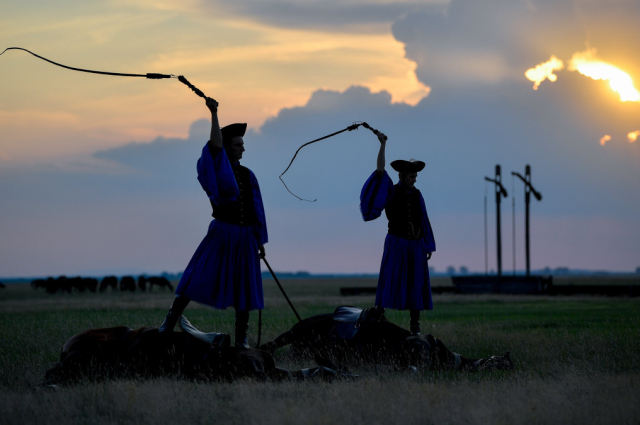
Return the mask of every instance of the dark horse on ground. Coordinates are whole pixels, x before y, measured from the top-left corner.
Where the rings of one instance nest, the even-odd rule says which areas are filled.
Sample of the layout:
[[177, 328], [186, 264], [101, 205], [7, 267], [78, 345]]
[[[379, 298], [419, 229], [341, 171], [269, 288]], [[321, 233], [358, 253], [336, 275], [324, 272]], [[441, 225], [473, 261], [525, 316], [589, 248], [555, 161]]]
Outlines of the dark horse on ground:
[[352, 364], [356, 362], [375, 364], [389, 364], [399, 369], [418, 367], [436, 370], [458, 370], [471, 371], [512, 369], [514, 365], [508, 352], [503, 356], [496, 356], [480, 359], [467, 358], [451, 351], [441, 341], [430, 334], [422, 335], [415, 335], [387, 320], [384, 315], [384, 309], [374, 307], [363, 310], [357, 307], [341, 306], [336, 309], [334, 313], [318, 315], [307, 318], [294, 325], [290, 330], [280, 335], [273, 341], [259, 347], [270, 352], [290, 344], [293, 354], [303, 355], [304, 353], [319, 354], [342, 364]]
[[146, 378], [171, 376], [188, 379], [205, 380], [231, 380], [241, 378], [249, 378], [263, 380], [305, 379], [318, 376], [328, 379], [340, 377], [349, 379], [354, 376], [339, 372], [339, 367], [330, 368], [323, 366], [291, 372], [276, 367], [274, 358], [270, 353], [256, 349], [247, 350], [230, 347], [230, 338], [228, 334], [220, 333], [203, 333], [194, 328], [185, 317], [181, 317], [180, 326], [183, 332], [159, 333], [157, 328], [144, 327], [136, 330], [123, 326], [90, 330], [76, 335], [67, 341], [63, 347], [59, 362], [51, 369], [46, 372], [44, 385], [54, 385], [68, 383], [84, 379], [92, 380], [126, 378]]

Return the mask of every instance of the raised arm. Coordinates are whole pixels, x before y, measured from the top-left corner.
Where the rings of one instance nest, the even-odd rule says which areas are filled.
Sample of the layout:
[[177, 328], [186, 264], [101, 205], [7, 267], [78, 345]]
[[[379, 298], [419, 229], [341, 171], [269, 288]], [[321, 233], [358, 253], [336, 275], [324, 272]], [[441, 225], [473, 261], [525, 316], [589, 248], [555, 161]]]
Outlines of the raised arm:
[[385, 152], [387, 137], [386, 135], [380, 132], [377, 132], [377, 135], [380, 142], [380, 148], [377, 159], [377, 171], [381, 173], [385, 170]]
[[218, 108], [218, 102], [212, 98], [208, 97], [204, 100], [206, 100], [206, 105], [211, 112], [211, 121], [212, 123], [209, 143], [216, 148], [223, 148], [222, 136], [219, 123], [217, 114]]

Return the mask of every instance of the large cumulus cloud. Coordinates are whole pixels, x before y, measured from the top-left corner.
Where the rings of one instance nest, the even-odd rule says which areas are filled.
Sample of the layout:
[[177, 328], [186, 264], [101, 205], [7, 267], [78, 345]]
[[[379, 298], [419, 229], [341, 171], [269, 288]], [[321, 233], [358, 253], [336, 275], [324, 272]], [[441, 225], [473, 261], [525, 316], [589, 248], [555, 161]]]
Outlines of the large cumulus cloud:
[[[632, 269], [639, 250], [640, 230], [636, 219], [640, 201], [633, 195], [639, 190], [638, 145], [617, 143], [601, 147], [592, 135], [608, 124], [600, 109], [584, 105], [583, 99], [566, 96], [576, 90], [588, 98], [601, 95], [604, 108], [620, 105], [616, 99], [595, 91], [578, 76], [557, 82], [557, 89], [545, 96], [517, 83], [488, 90], [480, 89], [433, 94], [414, 107], [392, 103], [389, 93], [373, 93], [359, 86], [341, 92], [318, 90], [304, 106], [282, 110], [258, 131], [247, 133], [245, 164], [254, 170], [261, 184], [271, 236], [268, 253], [278, 269], [320, 272], [376, 272], [386, 226], [385, 220], [363, 224], [357, 207], [361, 185], [374, 168], [379, 142], [367, 129], [346, 133], [304, 148], [285, 177], [290, 188], [303, 197], [319, 199], [314, 203], [301, 202], [288, 194], [278, 179], [299, 144], [343, 128], [360, 119], [389, 134], [387, 159], [418, 157], [428, 164], [417, 181], [426, 199], [438, 243], [438, 252], [431, 263], [440, 270], [451, 264], [481, 269], [483, 262], [482, 206], [485, 187], [484, 176], [492, 176], [494, 164], [501, 163], [506, 185], [511, 191], [510, 170], [523, 172], [525, 164], [532, 164], [534, 185], [544, 194], [543, 202], [533, 204], [533, 237], [534, 267], [566, 265], [574, 267]], [[67, 239], [73, 243], [50, 258], [43, 248], [38, 264], [69, 269], [80, 259], [95, 269], [123, 264], [148, 270], [181, 270], [205, 231], [209, 217], [209, 205], [195, 178], [195, 162], [207, 137], [208, 121], [195, 121], [188, 139], [159, 139], [143, 144], [130, 144], [94, 154], [93, 168], [84, 167], [82, 172], [48, 168], [3, 171], [0, 194], [3, 198], [3, 233], [23, 242], [2, 247], [4, 259], [15, 263], [35, 255], [31, 246], [51, 245]], [[522, 186], [515, 182], [519, 218], [522, 213]], [[506, 243], [511, 234], [505, 218], [503, 231]], [[42, 230], [37, 233], [28, 232], [35, 222]], [[504, 264], [510, 264], [510, 253], [505, 253]], [[598, 253], [606, 246], [606, 256]]]
[[521, 0], [494, 0], [479, 2], [471, 0], [451, 0], [445, 12], [415, 8], [393, 23], [392, 31], [395, 37], [405, 44], [406, 56], [418, 64], [417, 74], [419, 79], [435, 89], [446, 87], [473, 84], [494, 84], [510, 79], [520, 79], [527, 68], [546, 60], [553, 54], [567, 61], [573, 53], [584, 49], [587, 44], [598, 49], [604, 58], [621, 62], [629, 67], [632, 73], [640, 74], [640, 61], [636, 58], [640, 31], [636, 23], [640, 8], [637, 2], [629, 1]]

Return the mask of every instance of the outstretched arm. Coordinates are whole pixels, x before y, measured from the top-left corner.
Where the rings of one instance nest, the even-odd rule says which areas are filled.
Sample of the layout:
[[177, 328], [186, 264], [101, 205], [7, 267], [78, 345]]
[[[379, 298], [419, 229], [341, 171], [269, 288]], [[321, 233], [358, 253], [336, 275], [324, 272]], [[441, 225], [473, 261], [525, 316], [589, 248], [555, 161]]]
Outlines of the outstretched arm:
[[378, 154], [377, 163], [377, 171], [381, 173], [385, 170], [385, 150], [386, 146], [387, 136], [380, 132], [377, 132], [376, 134], [380, 142], [380, 149]]
[[206, 105], [209, 109], [211, 113], [211, 120], [212, 124], [209, 143], [216, 148], [223, 148], [222, 136], [219, 123], [217, 114], [218, 108], [218, 102], [212, 98], [208, 97], [204, 100], [206, 101]]

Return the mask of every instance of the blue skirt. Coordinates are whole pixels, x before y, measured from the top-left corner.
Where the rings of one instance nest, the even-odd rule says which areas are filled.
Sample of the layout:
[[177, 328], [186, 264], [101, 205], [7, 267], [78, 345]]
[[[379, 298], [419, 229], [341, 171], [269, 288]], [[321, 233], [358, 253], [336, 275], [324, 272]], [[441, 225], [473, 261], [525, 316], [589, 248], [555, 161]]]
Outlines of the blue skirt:
[[194, 254], [185, 271], [176, 290], [176, 294], [183, 295], [194, 301], [220, 309], [232, 307], [239, 311], [246, 311], [264, 308], [263, 291], [258, 246], [251, 228], [213, 220], [210, 225], [208, 232]]
[[384, 249], [376, 295], [375, 306], [400, 310], [433, 310], [432, 300], [427, 256], [428, 252], [426, 239], [411, 240], [387, 234], [385, 242]]

